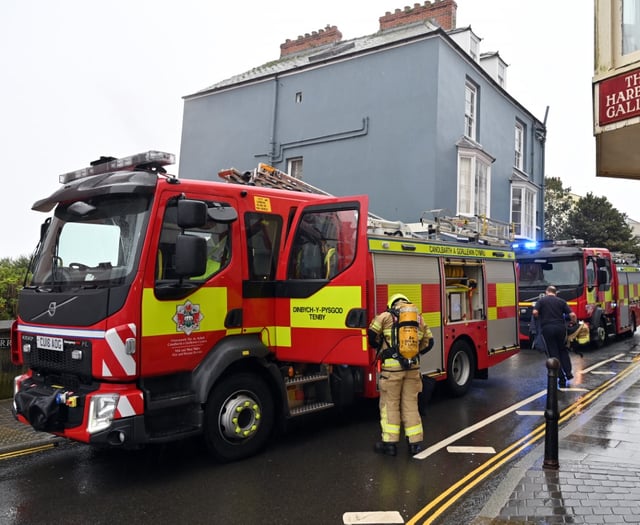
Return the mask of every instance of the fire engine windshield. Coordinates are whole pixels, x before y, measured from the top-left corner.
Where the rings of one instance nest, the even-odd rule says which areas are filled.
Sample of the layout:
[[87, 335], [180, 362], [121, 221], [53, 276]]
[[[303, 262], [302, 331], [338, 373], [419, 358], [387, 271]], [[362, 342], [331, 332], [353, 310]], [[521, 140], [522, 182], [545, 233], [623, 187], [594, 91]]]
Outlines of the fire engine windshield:
[[526, 260], [520, 261], [519, 283], [520, 287], [536, 287], [552, 285], [559, 287], [577, 287], [582, 285], [583, 281], [582, 269], [580, 260], [575, 259], [556, 259], [550, 260], [544, 259]]
[[143, 195], [109, 195], [71, 203], [58, 205], [42, 239], [33, 264], [33, 276], [29, 287], [60, 289], [109, 287], [128, 283], [133, 277], [146, 228], [150, 197]]

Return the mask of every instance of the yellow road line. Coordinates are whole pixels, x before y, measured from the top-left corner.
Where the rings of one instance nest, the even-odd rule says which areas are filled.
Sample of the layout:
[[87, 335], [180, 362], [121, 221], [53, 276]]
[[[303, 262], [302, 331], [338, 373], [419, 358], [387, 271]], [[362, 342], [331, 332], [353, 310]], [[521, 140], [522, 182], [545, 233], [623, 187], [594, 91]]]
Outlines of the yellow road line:
[[47, 444], [45, 445], [37, 446], [5, 453], [0, 454], [0, 461], [22, 456], [32, 454], [49, 449], [56, 447], [54, 444]]
[[[494, 456], [457, 482], [429, 503], [407, 522], [407, 525], [415, 524], [428, 513], [432, 511], [422, 524], [430, 524], [468, 492], [491, 474], [503, 466], [514, 457], [543, 438], [545, 434], [546, 423], [540, 425], [531, 432]], [[558, 423], [563, 423], [593, 403], [598, 397], [621, 381], [640, 365], [640, 360], [634, 357], [634, 364], [624, 369], [615, 376], [586, 394], [564, 409], [560, 414]]]

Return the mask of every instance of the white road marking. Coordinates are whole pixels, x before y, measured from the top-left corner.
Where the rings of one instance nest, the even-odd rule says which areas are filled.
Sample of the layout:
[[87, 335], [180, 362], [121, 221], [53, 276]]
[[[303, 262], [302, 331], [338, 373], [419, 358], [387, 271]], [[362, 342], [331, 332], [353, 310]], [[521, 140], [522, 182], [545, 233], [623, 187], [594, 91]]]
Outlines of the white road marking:
[[[447, 446], [447, 451], [451, 453], [484, 453], [495, 454], [495, 449], [491, 447], [449, 446], [449, 444], [513, 412], [519, 415], [544, 416], [545, 411], [535, 410], [519, 410], [519, 408], [547, 394], [547, 389], [545, 389], [485, 419], [460, 432], [459, 432], [413, 456], [416, 459], [423, 459]], [[369, 512], [344, 512], [343, 517], [343, 525], [401, 525], [405, 523], [399, 512], [395, 511], [373, 511]], [[606, 360], [595, 364], [591, 367], [584, 369], [580, 373], [592, 372], [598, 374], [615, 374], [611, 372], [600, 372], [595, 370], [600, 367], [623, 356], [623, 353]], [[589, 389], [569, 387], [560, 390], [581, 392]]]
[[425, 459], [430, 455], [451, 444], [461, 438], [475, 431], [488, 425], [505, 416], [547, 394], [547, 390], [545, 389], [511, 406], [453, 435], [427, 448], [421, 452], [413, 456], [416, 459]]
[[402, 524], [406, 523], [398, 511], [373, 511], [369, 512], [345, 512], [343, 515], [343, 525], [361, 524], [376, 525], [398, 524]]
[[518, 415], [529, 416], [543, 416], [545, 412], [544, 410], [516, 410], [516, 414]]
[[596, 363], [590, 367], [585, 369], [581, 371], [581, 373], [585, 373], [590, 372], [608, 363], [617, 359], [619, 359], [625, 355], [624, 353], [621, 353], [606, 360]]
[[602, 371], [594, 370], [589, 373], [591, 373], [597, 375], [615, 375], [616, 373], [612, 371]]
[[464, 453], [493, 454], [497, 453], [493, 447], [468, 446], [449, 446], [446, 450], [450, 453]]

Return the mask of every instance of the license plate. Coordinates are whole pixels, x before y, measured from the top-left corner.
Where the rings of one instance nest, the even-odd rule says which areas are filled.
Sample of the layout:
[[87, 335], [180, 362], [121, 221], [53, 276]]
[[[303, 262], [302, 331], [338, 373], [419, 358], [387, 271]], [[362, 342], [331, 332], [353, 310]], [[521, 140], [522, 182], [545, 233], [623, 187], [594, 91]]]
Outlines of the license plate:
[[44, 336], [37, 336], [37, 347], [41, 349], [51, 350], [58, 351], [63, 351], [63, 339], [54, 337]]

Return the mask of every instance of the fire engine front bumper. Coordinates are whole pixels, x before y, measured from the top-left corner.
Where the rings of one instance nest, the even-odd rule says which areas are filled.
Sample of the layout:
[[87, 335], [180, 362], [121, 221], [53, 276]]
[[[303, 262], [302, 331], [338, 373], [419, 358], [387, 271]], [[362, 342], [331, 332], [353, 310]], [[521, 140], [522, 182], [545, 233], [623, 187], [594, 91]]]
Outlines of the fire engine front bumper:
[[[110, 400], [117, 403], [117, 395], [109, 394], [101, 394], [91, 390], [91, 402], [87, 397], [88, 392], [80, 393], [71, 392], [28, 381], [24, 381], [14, 396], [14, 416], [19, 420], [32, 426], [35, 430], [52, 433], [69, 439], [99, 446], [133, 448], [148, 442], [148, 436], [145, 430], [144, 419], [142, 415], [115, 419], [110, 417], [100, 421], [99, 416]], [[106, 399], [107, 403], [100, 404], [95, 402]]]
[[52, 388], [36, 387], [22, 389], [15, 394], [14, 399], [16, 416], [21, 415], [36, 431], [53, 432], [62, 432], [68, 419], [67, 407], [59, 402], [59, 393]]

